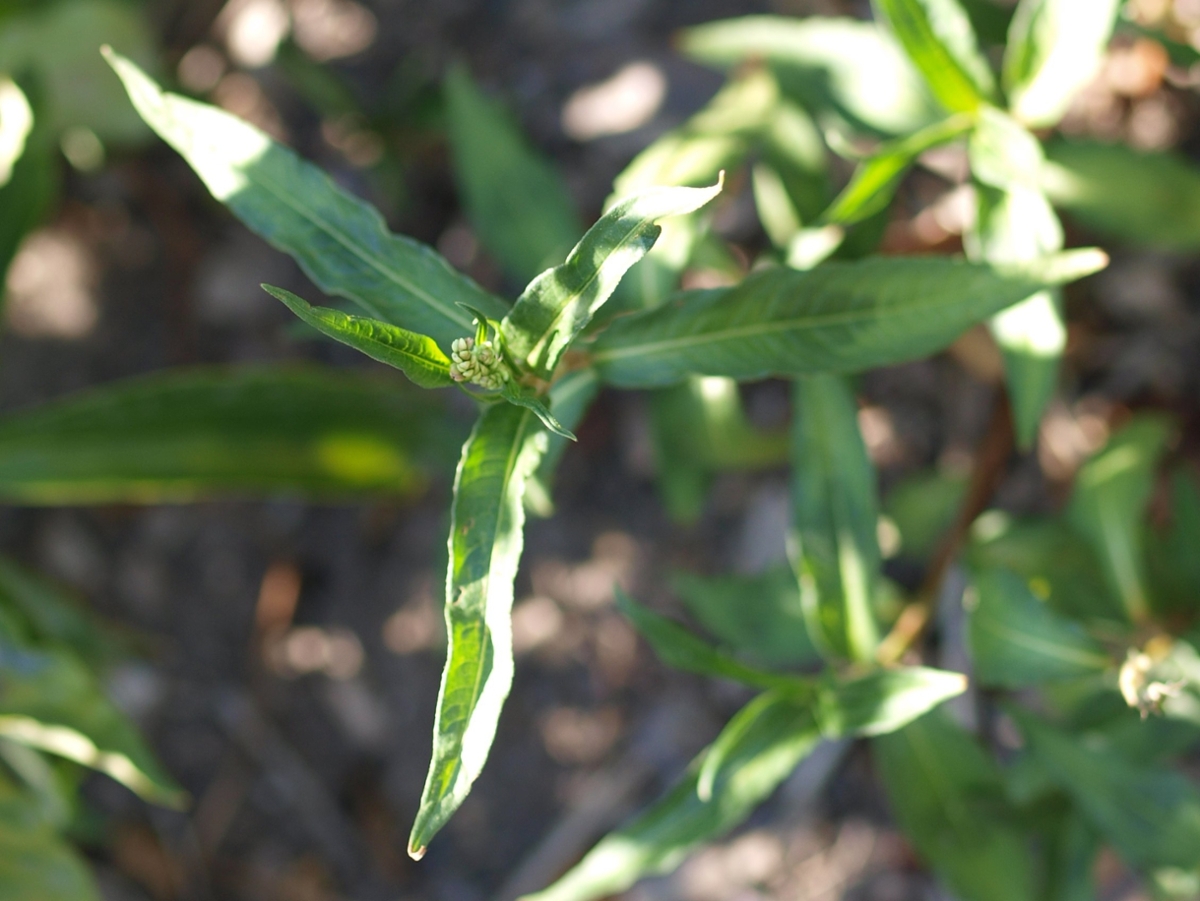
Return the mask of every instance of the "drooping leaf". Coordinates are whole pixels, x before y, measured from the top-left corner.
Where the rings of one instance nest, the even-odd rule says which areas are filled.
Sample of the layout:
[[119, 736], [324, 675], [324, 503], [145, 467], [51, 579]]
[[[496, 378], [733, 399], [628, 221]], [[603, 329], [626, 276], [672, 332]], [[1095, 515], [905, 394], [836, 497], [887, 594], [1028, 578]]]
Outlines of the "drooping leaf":
[[180, 804], [185, 796], [144, 745], [133, 726], [104, 695], [94, 676], [80, 660], [65, 649], [46, 650], [21, 647], [10, 635], [0, 636], [0, 737], [55, 754], [105, 773], [148, 799], [174, 806]]
[[510, 613], [513, 599], [513, 584], [523, 544], [523, 491], [545, 448], [545, 434], [532, 412], [509, 404], [495, 404], [484, 412], [464, 447], [455, 482], [450, 535], [445, 614], [449, 642], [435, 720], [432, 758], [418, 814], [408, 843], [409, 854], [419, 859], [430, 841], [462, 803], [486, 761], [513, 674]]
[[756, 576], [728, 576], [705, 577], [683, 572], [673, 574], [671, 581], [672, 588], [698, 622], [722, 644], [737, 654], [746, 654], [750, 660], [769, 666], [801, 665], [815, 662], [816, 653], [804, 623], [797, 583], [793, 571], [780, 567]]
[[[599, 382], [594, 371], [590, 369], [579, 369], [559, 377], [550, 388], [548, 400], [550, 411], [566, 431], [571, 431], [579, 426], [599, 392]], [[527, 482], [525, 500], [527, 510], [539, 516], [549, 516], [554, 512], [551, 489], [557, 467], [567, 447], [569, 439], [562, 435], [549, 434], [547, 447], [535, 473]]]
[[413, 455], [430, 437], [422, 405], [393, 382], [307, 366], [279, 369], [197, 369], [132, 378], [0, 418], [0, 496], [12, 502], [42, 504], [185, 501], [205, 497], [278, 493], [333, 497], [383, 493], [404, 496], [419, 490], [424, 480], [423, 468]]
[[107, 58], [124, 83], [139, 114], [193, 167], [217, 200], [221, 201], [253, 231], [292, 256], [323, 291], [355, 301], [373, 317], [414, 332], [430, 335], [446, 351], [454, 339], [472, 333], [471, 315], [459, 304], [466, 304], [498, 319], [506, 313], [506, 305], [455, 270], [429, 247], [389, 232], [377, 210], [336, 186], [326, 175], [252, 126], [222, 110], [163, 91], [131, 62], [110, 51]]
[[314, 307], [290, 291], [264, 284], [263, 289], [282, 302], [300, 319], [323, 334], [360, 351], [374, 359], [400, 369], [417, 385], [427, 388], [445, 387], [454, 384], [450, 376], [450, 362], [433, 339], [380, 321], [346, 314], [332, 308]]
[[1017, 688], [1054, 680], [1098, 673], [1108, 668], [1112, 662], [1101, 646], [1089, 637], [1078, 624], [1056, 613], [1034, 595], [1026, 582], [1008, 569], [990, 568], [979, 573], [973, 581], [974, 591], [969, 623], [970, 646], [977, 676], [982, 684]]
[[1023, 0], [1018, 4], [1011, 26], [1003, 67], [1003, 81], [1014, 116], [1031, 127], [1042, 128], [1057, 124], [1078, 91], [1090, 82], [1099, 69], [1121, 5], [1119, 0]]
[[1078, 533], [1090, 542], [1112, 591], [1121, 599], [1127, 616], [1135, 623], [1143, 622], [1150, 612], [1142, 545], [1143, 533], [1141, 523], [1153, 486], [1154, 473], [1170, 433], [1170, 424], [1162, 418], [1146, 414], [1131, 421], [1112, 437], [1107, 445], [1079, 470], [1067, 512], [1069, 520]]
[[532, 411], [538, 418], [548, 431], [559, 437], [572, 441], [576, 440], [574, 434], [563, 426], [551, 412], [546, 401], [530, 389], [515, 384], [509, 380], [500, 391], [500, 397], [512, 404]]
[[857, 425], [857, 402], [843, 378], [830, 375], [810, 375], [795, 380], [792, 446], [792, 499], [793, 527], [791, 549], [807, 630], [825, 654], [861, 662], [872, 660], [880, 635], [871, 604], [879, 574], [880, 554], [877, 537], [878, 503], [875, 474]]
[[659, 235], [658, 219], [694, 212], [714, 198], [721, 190], [721, 182], [710, 188], [662, 188], [646, 190], [612, 207], [586, 234], [570, 254], [565, 263], [538, 276], [521, 295], [501, 326], [509, 351], [537, 375], [548, 378], [565, 350], [591, 319], [592, 315], [612, 294], [624, 273], [647, 253]]
[[1032, 901], [1036, 897], [1029, 849], [1004, 801], [1002, 780], [994, 764], [972, 738], [941, 712], [935, 711], [900, 730], [873, 740], [874, 757], [887, 792], [892, 812], [905, 834], [953, 891], [966, 901]]
[[100, 896], [88, 868], [78, 855], [44, 818], [35, 799], [5, 775], [0, 773], [0, 892], [7, 901], [99, 901]]
[[447, 103], [448, 135], [454, 155], [455, 174], [467, 213], [483, 244], [511, 274], [525, 282], [564, 257], [583, 231], [565, 184], [549, 161], [532, 148], [504, 106], [482, 94], [463, 65], [452, 66], [443, 84]]
[[880, 670], [853, 678], [835, 678], [828, 675], [822, 679], [817, 695], [816, 716], [822, 732], [828, 739], [852, 735], [866, 737], [885, 735], [906, 726], [946, 700], [962, 694], [967, 688], [967, 679], [963, 674], [925, 667], [916, 666]]
[[686, 292], [667, 305], [615, 321], [593, 345], [592, 360], [604, 380], [622, 387], [645, 387], [672, 384], [691, 374], [720, 375], [741, 379], [823, 372], [851, 372], [923, 356], [948, 344], [971, 324], [1041, 289], [1087, 275], [1104, 266], [1106, 258], [1096, 250], [1063, 253], [1035, 266], [1005, 273], [990, 267], [942, 258], [874, 258], [851, 263], [833, 263], [808, 271], [768, 269], [752, 274], [735, 287]]
[[1175, 250], [1187, 250], [1200, 246], [1200, 169], [1181, 155], [1167, 152], [1140, 152], [1124, 145], [1074, 140], [1058, 140], [1046, 144], [1047, 163], [1043, 168], [1043, 188], [1052, 202], [1084, 225], [1102, 235], [1131, 244]]
[[921, 71], [932, 93], [945, 108], [952, 112], [969, 112], [995, 97], [995, 82], [986, 60], [980, 53], [970, 19], [957, 0], [872, 0], [876, 15], [886, 22], [917, 68]]
[[[981, 110], [969, 146], [969, 158], [976, 183], [977, 213], [974, 225], [963, 239], [969, 258], [997, 264], [1020, 264], [1063, 249], [1062, 227], [1039, 185], [1043, 157], [1039, 141], [1009, 116], [991, 108]], [[1003, 353], [1017, 441], [1022, 448], [1032, 447], [1043, 412], [1056, 388], [1061, 357], [1067, 341], [1060, 292], [1045, 289], [991, 319], [991, 331]]]
[[840, 18], [813, 17], [801, 19], [767, 16], [746, 16], [693, 27], [683, 32], [680, 45], [684, 53], [697, 61], [730, 69], [749, 59], [764, 60], [778, 77], [784, 90], [806, 109], [812, 110], [823, 124], [836, 124], [881, 135], [903, 135], [917, 130], [937, 119], [936, 110], [920, 77], [890, 35], [873, 23]]
[[890, 204], [905, 173], [922, 153], [960, 137], [970, 129], [972, 121], [970, 116], [953, 116], [905, 137], [886, 143], [859, 164], [850, 182], [821, 218], [825, 222], [846, 225], [855, 224], [881, 212]]
[[699, 844], [722, 835], [745, 819], [818, 744], [821, 735], [806, 704], [783, 695], [768, 693], [770, 699], [757, 714], [726, 751], [706, 802], [698, 794], [698, 774], [706, 752], [701, 752], [679, 783], [624, 826], [602, 839], [577, 865], [547, 889], [524, 897], [523, 901], [588, 901], [621, 893], [642, 877], [672, 872]]
[[1027, 740], [1032, 753], [1090, 821], [1130, 864], [1142, 866], [1200, 867], [1200, 793], [1186, 777], [1173, 771], [1140, 765], [1094, 743], [1087, 744], [1016, 708], [1010, 710]]

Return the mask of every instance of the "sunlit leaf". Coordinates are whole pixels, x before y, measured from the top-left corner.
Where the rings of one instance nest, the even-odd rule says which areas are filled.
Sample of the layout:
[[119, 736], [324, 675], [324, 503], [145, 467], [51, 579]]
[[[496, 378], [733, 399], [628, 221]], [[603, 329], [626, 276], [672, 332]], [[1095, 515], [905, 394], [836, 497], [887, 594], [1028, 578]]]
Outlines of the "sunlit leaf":
[[467, 213], [483, 244], [512, 275], [526, 281], [563, 258], [583, 231], [566, 185], [550, 163], [532, 148], [507, 110], [477, 89], [464, 65], [451, 67], [445, 81], [448, 133], [454, 155], [455, 173]]
[[392, 381], [316, 368], [289, 367], [281, 369], [199, 369], [142, 376], [87, 391], [0, 418], [0, 496], [19, 503], [58, 504], [185, 501], [204, 497], [279, 494], [326, 496], [373, 494], [412, 495], [426, 480], [415, 454], [430, 437], [420, 402]]
[[472, 333], [472, 316], [459, 304], [465, 304], [498, 319], [506, 313], [506, 305], [455, 270], [429, 247], [389, 232], [376, 209], [336, 186], [325, 174], [252, 126], [220, 109], [165, 92], [129, 61], [109, 51], [108, 60], [124, 82], [135, 107], [156, 132], [186, 159], [218, 200], [222, 202], [251, 229], [294, 258], [323, 291], [356, 301], [373, 317], [408, 330], [432, 336], [445, 351], [454, 339]]
[[881, 736], [904, 727], [946, 700], [959, 695], [967, 688], [967, 679], [963, 674], [925, 667], [914, 666], [880, 670], [853, 678], [837, 678], [827, 675], [822, 681], [817, 696], [816, 715], [823, 734], [830, 738], [849, 736]]
[[615, 321], [593, 345], [592, 360], [605, 381], [628, 388], [672, 384], [691, 374], [720, 375], [741, 379], [823, 372], [851, 372], [924, 356], [948, 344], [971, 324], [1041, 289], [1088, 275], [1105, 265], [1105, 255], [1093, 250], [1069, 252], [1029, 268], [1004, 273], [993, 268], [944, 258], [874, 258], [852, 263], [833, 263], [808, 271], [769, 268], [752, 274], [735, 287], [688, 292], [664, 306]]
[[450, 554], [445, 612], [449, 643], [435, 719], [432, 760], [408, 846], [409, 854], [419, 859], [434, 836], [460, 806], [484, 766], [513, 674], [510, 613], [513, 599], [513, 584], [523, 544], [525, 482], [536, 468], [546, 445], [545, 434], [532, 412], [509, 404], [496, 404], [484, 412], [463, 449], [455, 484], [450, 533]]

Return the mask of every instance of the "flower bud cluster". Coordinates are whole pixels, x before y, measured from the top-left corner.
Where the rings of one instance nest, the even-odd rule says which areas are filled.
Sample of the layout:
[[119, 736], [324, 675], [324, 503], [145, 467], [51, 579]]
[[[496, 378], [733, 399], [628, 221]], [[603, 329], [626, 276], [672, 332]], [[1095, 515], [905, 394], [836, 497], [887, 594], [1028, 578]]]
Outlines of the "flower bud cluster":
[[451, 347], [450, 377], [457, 382], [471, 382], [480, 386], [487, 390], [500, 390], [508, 380], [509, 373], [506, 365], [489, 340], [476, 345], [475, 339], [470, 336], [453, 340]]

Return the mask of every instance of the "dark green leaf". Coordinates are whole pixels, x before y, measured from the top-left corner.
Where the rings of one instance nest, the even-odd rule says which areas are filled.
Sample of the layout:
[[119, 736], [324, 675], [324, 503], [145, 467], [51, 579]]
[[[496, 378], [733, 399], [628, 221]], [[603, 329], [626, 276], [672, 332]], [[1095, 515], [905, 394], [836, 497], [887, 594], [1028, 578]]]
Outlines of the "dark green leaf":
[[1100, 67], [1121, 5], [1120, 0], [1023, 0], [1018, 5], [1011, 26], [1003, 67], [1004, 86], [1014, 115], [1030, 127], [1043, 128], [1057, 124], [1078, 92], [1093, 79]]
[[488, 98], [475, 86], [466, 67], [457, 65], [450, 68], [445, 81], [448, 121], [448, 133], [454, 154], [455, 172], [466, 210], [484, 245], [510, 273], [525, 282], [563, 258], [583, 230], [564, 182], [552, 165], [532, 148], [504, 106]]
[[576, 441], [574, 434], [563, 426], [551, 412], [545, 401], [531, 390], [515, 384], [509, 380], [499, 392], [502, 398], [512, 404], [530, 410], [535, 413], [544, 426], [553, 434], [571, 441]]
[[507, 404], [496, 404], [485, 411], [465, 445], [455, 481], [450, 534], [450, 553], [445, 612], [449, 643], [434, 727], [433, 754], [416, 821], [409, 840], [409, 854], [419, 859], [430, 841], [462, 803], [482, 769], [491, 746], [502, 706], [511, 685], [513, 670], [510, 615], [514, 581], [523, 544], [523, 491], [545, 448], [546, 436], [531, 411]]
[[970, 611], [969, 638], [977, 676], [983, 684], [1015, 688], [1101, 672], [1111, 666], [1111, 661], [1098, 644], [1087, 636], [1078, 624], [1056, 613], [1034, 595], [1025, 581], [1007, 569], [989, 568], [976, 575]]
[[695, 211], [717, 196], [722, 186], [720, 181], [711, 188], [670, 187], [645, 190], [611, 208], [586, 234], [570, 254], [565, 263], [538, 276], [521, 295], [501, 326], [509, 352], [536, 374], [548, 378], [569, 345], [591, 319], [593, 314], [612, 294], [625, 272], [648, 252], [661, 233], [656, 220]]
[[935, 471], [924, 471], [905, 477], [890, 489], [883, 502], [883, 512], [897, 528], [900, 538], [898, 555], [908, 559], [920, 560], [932, 553], [947, 528], [951, 525], [960, 506], [967, 487], [967, 479], [965, 475]]
[[163, 91], [128, 60], [109, 52], [110, 63], [122, 78], [134, 104], [143, 117], [193, 167], [217, 200], [221, 201], [251, 229], [294, 258], [324, 292], [354, 300], [378, 320], [433, 337], [445, 351], [454, 339], [472, 333], [471, 316], [459, 304], [467, 304], [499, 319], [508, 311], [505, 304], [453, 269], [431, 249], [408, 238], [389, 233], [377, 210], [339, 188], [324, 174], [252, 126], [219, 109]]
[[0, 299], [3, 294], [7, 271], [25, 236], [42, 223], [54, 206], [60, 185], [59, 163], [54, 134], [39, 120], [25, 142], [25, 152], [17, 159], [7, 182], [0, 187]]
[[86, 608], [63, 588], [5, 558], [0, 557], [0, 610], [16, 614], [24, 624], [23, 628], [36, 643], [67, 648], [90, 666], [96, 667], [110, 661], [116, 650], [115, 644]]
[[411, 454], [421, 437], [424, 408], [393, 382], [322, 369], [294, 367], [274, 370], [201, 369], [140, 377], [95, 389], [0, 419], [0, 497], [21, 503], [52, 504], [185, 501], [205, 497], [287, 493], [320, 496], [371, 494], [409, 495], [421, 488], [425, 476]]
[[1033, 267], [1005, 273], [990, 267], [942, 258], [874, 258], [852, 263], [833, 263], [808, 271], [769, 269], [755, 273], [733, 288], [687, 292], [665, 306], [615, 321], [594, 345], [593, 359], [603, 380], [623, 387], [642, 387], [672, 384], [691, 374], [723, 375], [738, 379], [860, 370], [924, 356], [948, 344], [972, 323], [1028, 296], [1036, 290], [1080, 278], [1103, 267], [1107, 258], [1096, 250], [1061, 254]]
[[1067, 515], [1077, 532], [1089, 541], [1116, 596], [1120, 598], [1128, 617], [1135, 623], [1144, 622], [1149, 612], [1142, 542], [1143, 538], [1142, 519], [1153, 488], [1154, 475], [1171, 430], [1169, 422], [1158, 416], [1145, 414], [1126, 425], [1112, 437], [1106, 447], [1090, 459], [1078, 472]]
[[1154, 597], [1160, 608], [1165, 611], [1189, 614], [1195, 609], [1196, 598], [1200, 596], [1200, 555], [1195, 552], [1200, 545], [1200, 488], [1190, 467], [1181, 467], [1170, 475], [1170, 523], [1164, 532], [1153, 531], [1145, 540], [1148, 575], [1154, 590]]
[[922, 81], [893, 39], [873, 23], [844, 19], [814, 17], [799, 19], [768, 16], [747, 16], [693, 27], [683, 33], [681, 47], [686, 54], [700, 62], [731, 68], [749, 59], [764, 60], [778, 76], [784, 90], [825, 124], [832, 120], [855, 129], [883, 135], [902, 135], [918, 130], [938, 118]]
[[795, 380], [792, 446], [792, 553], [808, 632], [825, 654], [861, 662], [872, 660], [880, 636], [871, 605], [881, 565], [877, 536], [878, 504], [875, 474], [857, 425], [857, 401], [844, 380], [836, 375], [811, 375]]
[[967, 901], [1033, 901], [1036, 895], [1029, 851], [1005, 804], [1000, 773], [975, 741], [943, 713], [936, 711], [898, 731], [873, 740], [874, 757], [887, 792], [893, 814], [911, 841], [955, 893]]
[[450, 362], [433, 339], [380, 321], [346, 314], [331, 308], [313, 307], [290, 291], [263, 284], [264, 290], [281, 301], [300, 319], [323, 334], [360, 351], [374, 359], [400, 369], [417, 385], [427, 388], [445, 387], [454, 383], [450, 376]]
[[957, 0], [872, 0], [876, 15], [887, 23], [916, 66], [924, 76], [933, 94], [946, 109], [952, 112], [970, 112], [996, 96], [994, 80], [986, 59], [980, 54], [970, 19]]

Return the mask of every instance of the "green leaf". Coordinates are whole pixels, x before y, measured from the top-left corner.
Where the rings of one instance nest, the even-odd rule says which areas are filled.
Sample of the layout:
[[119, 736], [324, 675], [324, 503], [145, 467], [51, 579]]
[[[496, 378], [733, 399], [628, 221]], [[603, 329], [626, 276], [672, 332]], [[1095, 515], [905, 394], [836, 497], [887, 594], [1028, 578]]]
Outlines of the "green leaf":
[[323, 334], [358, 350], [372, 358], [401, 370], [417, 385], [427, 388], [445, 387], [454, 384], [450, 376], [450, 361], [432, 339], [376, 320], [345, 314], [335, 309], [312, 306], [290, 291], [264, 284], [263, 289], [282, 302], [300, 319]]
[[774, 688], [795, 693], [805, 693], [809, 691], [808, 683], [795, 677], [778, 675], [755, 669], [716, 649], [684, 627], [636, 603], [618, 587], [613, 587], [619, 609], [649, 642], [659, 657], [671, 667], [687, 672], [729, 679], [760, 688]]
[[1033, 266], [1002, 272], [990, 267], [942, 258], [875, 258], [849, 263], [831, 263], [809, 271], [767, 269], [752, 274], [735, 287], [683, 293], [667, 305], [615, 321], [594, 344], [592, 360], [604, 380], [622, 387], [648, 387], [675, 383], [692, 374], [722, 375], [741, 380], [822, 372], [851, 372], [925, 356], [948, 344], [971, 324], [1046, 287], [1080, 278], [1103, 267], [1107, 258], [1096, 250], [1065, 253]]
[[1175, 250], [1189, 250], [1200, 246], [1200, 168], [1181, 155], [1164, 152], [1141, 152], [1120, 144], [1059, 140], [1046, 144], [1047, 165], [1043, 169], [1043, 189], [1054, 204], [1097, 233], [1129, 244]]
[[[569, 431], [578, 427], [599, 392], [599, 383], [594, 370], [580, 368], [558, 378], [551, 387], [549, 393], [549, 409], [564, 429]], [[551, 492], [555, 472], [570, 439], [558, 434], [549, 434], [547, 447], [536, 472], [527, 482], [525, 500], [527, 510], [539, 516], [550, 516], [554, 510]]]
[[823, 125], [837, 125], [881, 135], [904, 135], [930, 124], [938, 116], [920, 77], [890, 35], [873, 23], [843, 18], [812, 17], [803, 19], [768, 16], [747, 16], [704, 24], [684, 31], [679, 45], [685, 54], [700, 62], [732, 69], [748, 60], [763, 60], [776, 73], [785, 92], [814, 114]]
[[87, 666], [66, 649], [38, 650], [21, 647], [8, 634], [0, 637], [0, 737], [64, 757], [107, 774], [149, 800], [177, 807], [185, 800], [185, 794], [160, 767], [125, 717], [107, 700]]
[[407, 849], [414, 858], [422, 856], [429, 842], [461, 805], [487, 759], [502, 706], [511, 685], [513, 670], [510, 615], [515, 577], [523, 544], [524, 487], [545, 449], [545, 435], [531, 411], [507, 404], [496, 404], [485, 410], [464, 447], [455, 482], [450, 533], [445, 613], [449, 643], [435, 718], [432, 761]]
[[976, 742], [944, 714], [936, 711], [897, 731], [872, 741], [874, 756], [895, 818], [913, 844], [951, 889], [966, 901], [1033, 901], [1035, 894], [1030, 851], [1005, 804], [1000, 773]]
[[887, 22], [896, 37], [925, 78], [933, 94], [946, 109], [952, 112], [970, 112], [994, 98], [996, 93], [993, 76], [986, 60], [980, 53], [970, 19], [957, 0], [872, 0], [877, 17]]
[[1154, 597], [1160, 609], [1167, 612], [1188, 615], [1194, 608], [1196, 597], [1200, 596], [1200, 556], [1193, 551], [1200, 546], [1200, 491], [1195, 476], [1187, 466], [1181, 466], [1170, 474], [1170, 523], [1162, 533], [1156, 530], [1145, 540], [1148, 575], [1154, 590]]
[[25, 94], [13, 80], [6, 76], [0, 76], [0, 187], [6, 185], [11, 179], [15, 165], [25, 151], [26, 141], [33, 127], [34, 121], [33, 111]]
[[888, 734], [904, 727], [946, 700], [962, 694], [967, 688], [967, 678], [959, 673], [917, 666], [880, 670], [859, 677], [838, 679], [827, 676], [822, 680], [817, 696], [816, 716], [822, 732], [828, 739], [849, 736], [878, 736]]
[[100, 896], [87, 866], [65, 840], [57, 835], [52, 825], [45, 820], [36, 800], [4, 775], [0, 775], [0, 895], [7, 901], [100, 901]]
[[508, 351], [540, 377], [549, 377], [568, 346], [590, 321], [595, 311], [609, 298], [626, 271], [649, 251], [660, 233], [656, 220], [693, 212], [710, 201], [721, 191], [722, 181], [710, 188], [650, 188], [614, 206], [588, 231], [563, 264], [538, 276], [525, 290], [501, 325]]
[[466, 211], [483, 244], [510, 273], [524, 281], [530, 279], [564, 256], [583, 231], [565, 184], [550, 162], [531, 147], [515, 121], [501, 104], [485, 96], [474, 83], [466, 67], [460, 64], [451, 67], [444, 82], [449, 140], [453, 151], [456, 177]]
[[1027, 741], [1031, 752], [1089, 820], [1129, 863], [1140, 866], [1164, 866], [1195, 867], [1200, 864], [1200, 794], [1189, 780], [1177, 772], [1141, 766], [1093, 742], [1088, 744], [1039, 720], [1024, 711], [1010, 709]]
[[[969, 145], [969, 156], [978, 199], [975, 224], [963, 240], [970, 259], [998, 264], [1020, 264], [1063, 249], [1062, 226], [1038, 184], [1043, 160], [1039, 141], [1007, 115], [987, 107], [981, 111]], [[1027, 449], [1033, 445], [1044, 409], [1056, 390], [1061, 357], [1067, 341], [1060, 291], [1040, 291], [991, 319], [991, 331], [1003, 353], [1018, 445]]]
[[25, 143], [24, 153], [16, 160], [9, 179], [0, 189], [0, 298], [3, 294], [8, 269], [26, 235], [42, 223], [55, 206], [60, 187], [60, 166], [54, 142], [55, 137], [43, 121], [38, 119]]
[[0, 557], [0, 611], [16, 614], [22, 622], [22, 628], [36, 643], [62, 647], [72, 652], [90, 666], [98, 667], [112, 660], [116, 652], [115, 642], [106, 635], [101, 625], [81, 603], [60, 586], [20, 566], [10, 559]]
[[885, 210], [890, 204], [905, 174], [920, 155], [933, 148], [949, 142], [965, 134], [973, 126], [972, 117], [954, 116], [929, 126], [915, 133], [883, 145], [858, 165], [850, 182], [821, 218], [823, 222], [850, 225], [863, 221]]
[[465, 303], [499, 319], [506, 313], [506, 305], [460, 273], [428, 247], [388, 231], [378, 211], [337, 187], [326, 175], [254, 127], [217, 108], [165, 92], [127, 59], [109, 51], [107, 58], [122, 79], [137, 110], [156, 132], [186, 159], [214, 195], [252, 230], [291, 256], [324, 292], [354, 300], [374, 317], [406, 329], [432, 336], [445, 351], [454, 339], [472, 333], [471, 316], [459, 305]]
[[1018, 688], [1053, 680], [1103, 673], [1112, 663], [1100, 645], [1088, 637], [1077, 623], [1058, 614], [1035, 596], [1026, 582], [1008, 569], [988, 568], [974, 578], [970, 605], [969, 640], [976, 673], [982, 684]]
[[707, 752], [701, 752], [680, 782], [626, 825], [606, 836], [570, 871], [547, 889], [525, 897], [524, 901], [591, 901], [623, 892], [642, 877], [672, 872], [699, 844], [724, 834], [745, 819], [819, 743], [820, 734], [807, 705], [785, 696], [768, 692], [769, 702], [757, 702], [760, 709], [744, 730], [739, 722], [737, 740], [728, 744], [706, 802], [698, 796], [698, 773]]
[[780, 567], [756, 576], [733, 575], [706, 577], [684, 572], [673, 573], [671, 587], [701, 626], [732, 651], [768, 666], [799, 665], [815, 662], [816, 653], [804, 623], [797, 583], [793, 571]]
[[1133, 623], [1141, 623], [1149, 616], [1149, 607], [1142, 542], [1143, 538], [1142, 519], [1153, 488], [1155, 471], [1171, 431], [1170, 423], [1166, 419], [1145, 413], [1130, 422], [1112, 437], [1104, 449], [1095, 455], [1079, 470], [1067, 512], [1068, 519], [1079, 534], [1088, 540], [1096, 554], [1109, 585], [1121, 600], [1126, 614]]
[[206, 497], [282, 493], [330, 497], [369, 494], [410, 495], [421, 489], [426, 477], [412, 453], [433, 437], [422, 423], [426, 409], [392, 382], [313, 367], [255, 370], [193, 369], [128, 379], [0, 418], [0, 496], [11, 502], [41, 504], [186, 501]]
[[545, 401], [530, 389], [515, 384], [509, 380], [500, 391], [500, 397], [512, 404], [530, 410], [535, 413], [544, 426], [553, 434], [571, 441], [576, 441], [574, 434], [563, 426], [551, 412]]
[[792, 446], [792, 506], [794, 527], [791, 538], [793, 564], [799, 581], [801, 602], [809, 634], [826, 655], [863, 662], [872, 660], [880, 637], [871, 604], [879, 574], [880, 554], [877, 537], [878, 505], [875, 471], [869, 459], [857, 423], [857, 402], [846, 382], [836, 375], [811, 375], [795, 380]]
[[1012, 22], [1003, 67], [1003, 80], [1013, 114], [1031, 128], [1053, 127], [1062, 118], [1076, 94], [1093, 79], [1101, 66], [1120, 6], [1120, 0], [1020, 0]]
[[967, 476], [955, 473], [930, 470], [906, 476], [892, 486], [883, 501], [883, 513], [895, 524], [900, 536], [898, 556], [911, 560], [922, 560], [934, 551], [941, 537], [954, 521], [967, 487]]

